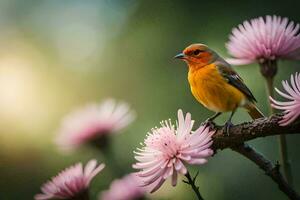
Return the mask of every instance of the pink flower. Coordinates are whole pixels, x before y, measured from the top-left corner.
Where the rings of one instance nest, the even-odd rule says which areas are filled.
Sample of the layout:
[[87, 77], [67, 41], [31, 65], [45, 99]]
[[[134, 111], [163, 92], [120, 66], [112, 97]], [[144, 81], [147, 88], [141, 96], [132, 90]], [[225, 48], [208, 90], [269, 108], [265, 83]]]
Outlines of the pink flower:
[[84, 197], [88, 196], [88, 190], [91, 180], [105, 167], [104, 163], [97, 166], [97, 160], [90, 160], [86, 165], [84, 169], [81, 163], [78, 163], [60, 172], [57, 176], [53, 177], [51, 181], [49, 181], [42, 186], [41, 189], [43, 193], [35, 195], [35, 199], [38, 200], [64, 199], [85, 199]]
[[131, 123], [135, 119], [135, 115], [134, 111], [130, 110], [129, 105], [123, 102], [119, 103], [112, 99], [109, 99], [100, 104], [90, 104], [85, 107], [75, 111], [70, 114], [63, 120], [56, 142], [63, 150], [70, 150], [75, 148], [85, 143], [92, 142], [95, 140], [103, 139], [107, 136], [113, 133], [117, 133]]
[[274, 60], [279, 58], [288, 59], [300, 59], [300, 43], [299, 24], [295, 24], [293, 21], [289, 21], [289, 19], [280, 17], [275, 15], [273, 16], [266, 16], [265, 19], [262, 17], [256, 18], [249, 21], [245, 21], [236, 28], [232, 29], [232, 34], [230, 35], [230, 39], [226, 46], [229, 52], [234, 58], [226, 60], [231, 64], [236, 65], [240, 65], [252, 63], [258, 60]]
[[153, 129], [148, 135], [144, 142], [145, 146], [137, 151], [135, 158], [138, 162], [132, 166], [140, 171], [136, 173], [142, 178], [143, 186], [148, 186], [152, 188], [151, 192], [158, 190], [168, 177], [172, 177], [172, 184], [174, 187], [177, 183], [177, 177], [178, 173], [183, 175], [187, 173], [187, 169], [184, 164], [203, 164], [207, 162], [207, 158], [213, 154], [213, 150], [209, 148], [212, 144], [212, 139], [211, 137], [215, 131], [210, 131], [208, 127], [200, 126], [196, 131], [192, 131], [192, 129], [194, 122], [191, 118], [191, 114], [187, 113], [184, 119], [182, 110], [178, 110], [178, 117], [177, 128], [169, 121], [165, 121], [161, 123], [161, 127]]
[[142, 187], [140, 187], [140, 183], [137, 176], [134, 174], [129, 174], [121, 179], [113, 181], [111, 185], [109, 190], [102, 193], [100, 198], [98, 199], [105, 200], [136, 200], [141, 198], [145, 196], [145, 189]]
[[283, 102], [275, 100], [271, 97], [270, 98], [272, 107], [277, 108], [275, 109], [283, 110], [285, 115], [284, 115], [282, 120], [278, 123], [282, 126], [285, 126], [291, 123], [299, 117], [300, 113], [300, 75], [298, 72], [293, 76], [292, 74], [290, 79], [291, 85], [286, 80], [282, 82], [283, 88], [285, 89], [286, 93], [285, 93], [281, 91], [276, 88], [275, 89], [278, 94], [291, 101]]

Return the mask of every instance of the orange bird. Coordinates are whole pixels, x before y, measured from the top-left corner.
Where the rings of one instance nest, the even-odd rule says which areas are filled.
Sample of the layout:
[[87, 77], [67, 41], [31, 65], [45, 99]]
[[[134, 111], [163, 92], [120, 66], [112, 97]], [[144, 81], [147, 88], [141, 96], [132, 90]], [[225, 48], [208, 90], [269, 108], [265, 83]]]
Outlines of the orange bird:
[[189, 69], [188, 75], [188, 79], [193, 96], [203, 105], [210, 110], [214, 111], [216, 114], [209, 118], [208, 121], [212, 121], [222, 113], [225, 112], [231, 111], [231, 115], [225, 125], [225, 130], [228, 135], [230, 128], [232, 125], [231, 120], [235, 112], [238, 107], [244, 107], [252, 118], [256, 119], [264, 116], [258, 109], [255, 104], [256, 100], [252, 93], [244, 83], [240, 76], [236, 73], [228, 63], [214, 51], [203, 44], [193, 44], [184, 49], [184, 51], [173, 58], [184, 60], [187, 64]]

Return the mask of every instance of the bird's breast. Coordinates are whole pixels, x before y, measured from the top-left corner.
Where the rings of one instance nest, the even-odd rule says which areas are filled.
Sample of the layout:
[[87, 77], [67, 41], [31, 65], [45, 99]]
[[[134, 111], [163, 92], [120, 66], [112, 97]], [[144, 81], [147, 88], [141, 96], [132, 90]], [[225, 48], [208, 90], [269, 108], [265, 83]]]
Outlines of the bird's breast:
[[214, 64], [211, 64], [195, 70], [190, 68], [189, 70], [188, 79], [191, 89], [193, 96], [202, 104], [209, 109], [216, 112], [224, 112], [233, 110], [237, 107], [240, 106], [243, 101], [245, 101], [245, 97], [243, 93], [228, 83], [222, 76], [219, 72]]

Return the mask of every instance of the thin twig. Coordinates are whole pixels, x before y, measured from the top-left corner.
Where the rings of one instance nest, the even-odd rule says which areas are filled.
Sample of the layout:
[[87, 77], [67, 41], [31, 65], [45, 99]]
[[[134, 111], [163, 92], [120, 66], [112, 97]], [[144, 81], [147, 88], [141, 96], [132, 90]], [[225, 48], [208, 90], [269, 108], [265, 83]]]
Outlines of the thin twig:
[[242, 144], [235, 147], [231, 147], [231, 149], [241, 154], [249, 159], [259, 166], [266, 174], [268, 176], [275, 182], [276, 182], [280, 190], [286, 194], [291, 200], [299, 200], [300, 198], [300, 197], [296, 192], [286, 181], [281, 174], [279, 168], [279, 164], [274, 165], [272, 162], [267, 159], [253, 148], [246, 144]]
[[204, 200], [199, 191], [199, 187], [194, 184], [196, 184], [195, 182], [197, 177], [199, 173], [199, 170], [193, 179], [192, 177], [191, 177], [188, 171], [186, 175], [185, 175], [187, 179], [187, 181], [183, 180], [183, 182], [189, 185], [191, 185], [192, 188], [196, 195], [198, 199], [199, 200]]

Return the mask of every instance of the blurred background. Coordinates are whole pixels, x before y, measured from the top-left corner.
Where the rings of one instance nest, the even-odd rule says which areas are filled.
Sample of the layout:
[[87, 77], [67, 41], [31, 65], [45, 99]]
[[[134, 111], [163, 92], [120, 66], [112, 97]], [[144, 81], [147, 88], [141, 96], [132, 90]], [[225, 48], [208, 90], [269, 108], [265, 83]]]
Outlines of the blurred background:
[[[63, 117], [72, 110], [89, 102], [97, 102], [109, 96], [129, 102], [138, 114], [137, 120], [123, 133], [113, 137], [114, 154], [125, 171], [132, 172], [131, 165], [134, 161], [132, 152], [144, 138], [147, 131], [158, 124], [161, 120], [170, 118], [175, 119], [178, 107], [190, 112], [198, 124], [212, 114], [198, 103], [191, 95], [187, 80], [187, 68], [184, 63], [171, 59], [189, 44], [198, 42], [205, 43], [225, 57], [228, 56], [225, 46], [232, 28], [247, 19], [268, 14], [274, 14], [288, 17], [296, 22], [300, 22], [299, 8], [300, 1], [236, 1], [197, 1], [103, 0], [70, 1], [60, 0], [42, 0], [36, 1], [0, 0], [0, 200], [30, 199], [40, 191], [40, 185], [66, 167], [78, 161], [85, 162], [92, 158], [104, 161], [104, 156], [93, 149], [83, 148], [70, 155], [61, 155], [53, 142]], [[254, 164], [230, 150], [224, 150], [215, 155], [209, 163], [199, 168], [200, 172], [198, 183], [201, 192], [205, 199], [229, 199], [233, 200], [244, 199], [286, 199], [274, 183]], [[264, 113], [268, 112], [264, 81], [260, 75], [257, 64], [235, 67], [258, 100], [258, 105]], [[176, 188], [171, 187], [168, 181], [159, 191], [149, 196], [150, 199], [193, 199], [194, 195], [188, 186], [180, 182]], [[298, 153], [300, 149], [300, 135], [288, 136], [289, 152], [296, 190], [300, 191], [300, 161]], [[252, 144], [274, 162], [279, 159], [278, 154], [277, 138], [270, 137], [251, 141]], [[91, 195], [95, 200], [99, 191], [107, 189], [110, 183], [116, 176], [112, 169], [108, 168], [97, 176], [92, 184]], [[276, 85], [281, 88], [280, 80], [289, 78], [290, 74], [300, 70], [300, 62], [280, 61]], [[243, 110], [239, 110], [234, 119], [234, 124], [251, 120]], [[229, 115], [224, 115], [216, 121], [222, 125]], [[197, 168], [192, 168], [192, 174], [196, 172]]]

